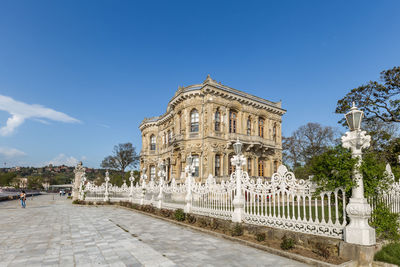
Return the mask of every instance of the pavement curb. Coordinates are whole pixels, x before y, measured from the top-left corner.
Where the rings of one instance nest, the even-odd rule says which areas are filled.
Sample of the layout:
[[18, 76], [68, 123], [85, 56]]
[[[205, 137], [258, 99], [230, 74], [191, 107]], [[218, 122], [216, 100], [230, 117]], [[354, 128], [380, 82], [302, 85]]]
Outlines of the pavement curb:
[[[148, 213], [138, 210], [118, 205], [90, 205], [96, 207], [102, 207], [107, 206], [120, 208], [135, 212], [155, 218], [163, 220], [177, 225], [192, 229], [197, 231], [232, 241], [264, 251], [280, 256], [315, 266], [322, 267], [334, 267], [332, 266], [350, 267], [357, 266], [357, 263], [354, 261], [350, 261], [337, 265], [328, 263], [296, 254], [280, 250], [259, 244], [254, 243], [246, 240], [241, 239], [224, 234], [216, 232], [206, 229], [187, 224], [153, 214]], [[85, 206], [89, 205], [74, 204], [74, 205]]]

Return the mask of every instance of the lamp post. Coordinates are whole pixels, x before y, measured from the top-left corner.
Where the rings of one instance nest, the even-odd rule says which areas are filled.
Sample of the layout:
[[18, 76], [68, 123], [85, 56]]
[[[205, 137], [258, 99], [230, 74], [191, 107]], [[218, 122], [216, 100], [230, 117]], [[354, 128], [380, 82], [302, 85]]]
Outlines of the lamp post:
[[191, 211], [192, 190], [192, 184], [193, 180], [192, 175], [195, 171], [195, 169], [193, 165], [193, 158], [191, 154], [187, 157], [187, 165], [185, 168], [185, 172], [187, 177], [185, 183], [186, 181], [186, 190], [187, 190], [185, 199], [186, 203], [185, 210], [184, 208], [185, 213], [190, 213]]
[[146, 182], [147, 178], [146, 171], [147, 170], [145, 166], [142, 171], [141, 180], [142, 178], [142, 193], [140, 203], [140, 205], [144, 205], [146, 192]]
[[133, 180], [134, 182], [133, 170], [131, 170], [130, 173], [129, 182], [130, 180], [130, 186], [129, 201], [132, 202], [133, 202]]
[[159, 175], [159, 194], [157, 198], [158, 200], [158, 204], [157, 206], [160, 210], [162, 207], [163, 192], [164, 178], [166, 173], [165, 170], [165, 164], [161, 161], [158, 166], [159, 168], [158, 177]]
[[108, 184], [110, 180], [109, 173], [107, 169], [105, 176], [106, 174], [105, 179], [105, 188], [104, 201], [109, 201], [110, 199], [109, 200]]
[[350, 223], [344, 228], [344, 236], [345, 242], [362, 245], [374, 245], [376, 241], [375, 229], [369, 226], [368, 220], [371, 216], [371, 208], [364, 196], [364, 192], [363, 177], [359, 170], [362, 160], [362, 149], [369, 148], [371, 138], [365, 131], [361, 131], [361, 123], [363, 116], [363, 112], [357, 109], [353, 101], [353, 106], [349, 112], [345, 116], [348, 125], [350, 129], [342, 138], [342, 146], [351, 150], [353, 158], [357, 159], [353, 172], [353, 178], [355, 185], [352, 189], [352, 196], [346, 208], [346, 211], [350, 219]]
[[242, 166], [245, 165], [246, 161], [245, 157], [243, 156], [241, 152], [242, 148], [242, 143], [240, 143], [239, 138], [236, 143], [232, 145], [236, 154], [231, 160], [231, 162], [236, 168], [234, 174], [234, 175], [236, 179], [236, 192], [235, 197], [232, 203], [234, 207], [234, 212], [232, 216], [232, 221], [235, 222], [242, 222], [244, 215], [244, 206], [245, 202], [244, 198], [242, 194], [242, 177], [243, 175], [242, 170]]

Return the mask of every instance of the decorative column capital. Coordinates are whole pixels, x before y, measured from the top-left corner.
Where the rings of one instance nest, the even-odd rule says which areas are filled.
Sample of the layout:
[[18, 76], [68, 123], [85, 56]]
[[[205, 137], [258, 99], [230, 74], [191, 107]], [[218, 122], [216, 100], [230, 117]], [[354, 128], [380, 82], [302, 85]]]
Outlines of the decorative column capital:
[[371, 140], [371, 136], [366, 134], [366, 131], [355, 130], [355, 131], [346, 132], [344, 136], [341, 137], [342, 145], [345, 148], [351, 149], [353, 154], [357, 155], [361, 154], [362, 150], [368, 148], [370, 145]]

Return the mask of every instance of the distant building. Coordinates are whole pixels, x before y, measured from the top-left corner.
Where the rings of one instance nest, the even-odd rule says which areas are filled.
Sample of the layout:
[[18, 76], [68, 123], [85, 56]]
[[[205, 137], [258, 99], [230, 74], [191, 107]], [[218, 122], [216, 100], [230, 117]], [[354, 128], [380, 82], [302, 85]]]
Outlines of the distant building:
[[163, 161], [167, 167], [167, 179], [171, 180], [173, 176], [178, 181], [184, 178], [184, 171], [186, 160], [190, 153], [194, 158], [196, 180], [204, 182], [208, 175], [212, 173], [216, 178], [230, 175], [234, 170], [230, 160], [234, 154], [232, 145], [238, 138], [243, 144], [243, 153], [247, 160], [246, 168], [251, 176], [270, 177], [282, 161], [282, 149], [281, 128], [282, 116], [286, 111], [281, 108], [281, 102], [272, 102], [229, 87], [215, 81], [208, 76], [203, 83], [179, 88], [168, 104], [166, 113], [160, 116], [144, 119], [139, 127], [142, 134], [142, 150], [140, 156], [140, 167], [142, 172], [145, 167], [149, 179], [156, 176], [158, 161]]

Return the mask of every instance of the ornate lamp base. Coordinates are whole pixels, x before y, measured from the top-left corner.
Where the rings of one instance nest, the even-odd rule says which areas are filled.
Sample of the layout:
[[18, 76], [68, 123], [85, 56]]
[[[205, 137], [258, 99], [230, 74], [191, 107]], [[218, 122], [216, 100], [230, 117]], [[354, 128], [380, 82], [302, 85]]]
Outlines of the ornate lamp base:
[[370, 217], [371, 213], [371, 208], [366, 199], [364, 198], [351, 198], [346, 208], [347, 213], [350, 219], [350, 223], [344, 230], [344, 238], [345, 242], [354, 244], [365, 245], [376, 245], [376, 238], [375, 229], [369, 226], [368, 221]]

